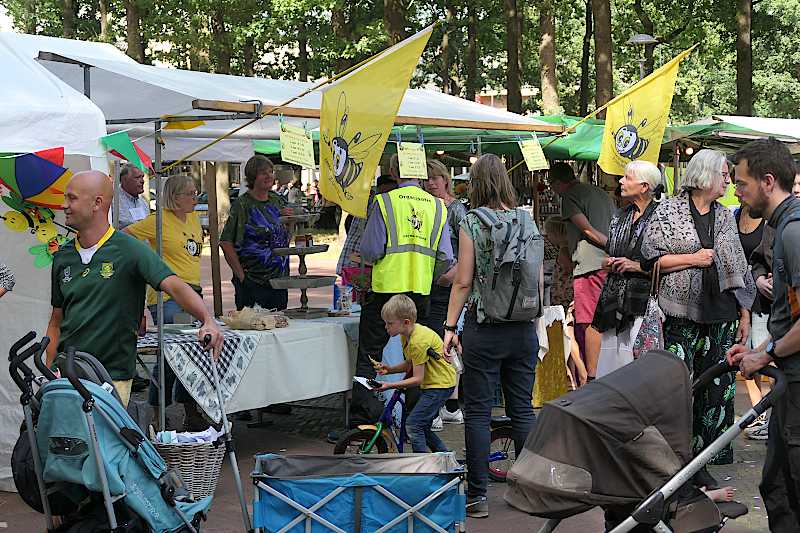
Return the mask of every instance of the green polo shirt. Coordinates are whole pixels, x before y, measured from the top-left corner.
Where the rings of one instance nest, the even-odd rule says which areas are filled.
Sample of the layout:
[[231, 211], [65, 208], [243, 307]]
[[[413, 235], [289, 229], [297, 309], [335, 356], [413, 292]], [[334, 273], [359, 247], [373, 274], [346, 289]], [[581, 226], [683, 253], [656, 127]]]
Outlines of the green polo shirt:
[[51, 303], [53, 307], [62, 309], [63, 315], [57, 351], [64, 352], [69, 345], [93, 355], [101, 361], [114, 380], [129, 380], [135, 375], [137, 335], [145, 303], [145, 284], [157, 289], [162, 281], [174, 273], [147, 245], [124, 233], [110, 229], [101, 240], [97, 249], [88, 264], [83, 263], [77, 248], [77, 239], [65, 243], [55, 255], [52, 267], [52, 284]]

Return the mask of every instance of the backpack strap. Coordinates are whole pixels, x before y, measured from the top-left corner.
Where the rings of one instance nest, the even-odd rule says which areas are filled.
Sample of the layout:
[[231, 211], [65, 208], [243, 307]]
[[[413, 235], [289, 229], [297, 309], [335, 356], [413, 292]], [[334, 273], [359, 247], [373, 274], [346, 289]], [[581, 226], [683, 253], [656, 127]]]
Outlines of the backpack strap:
[[510, 238], [512, 230], [512, 223], [501, 222], [494, 212], [494, 211], [487, 207], [480, 207], [469, 211], [474, 213], [484, 225], [485, 225], [491, 230], [501, 230], [505, 225], [506, 231], [505, 236], [500, 244], [500, 249], [493, 248], [494, 259], [494, 263], [492, 285], [492, 290], [496, 289], [496, 283], [500, 273], [503, 259], [510, 244]]
[[[782, 235], [786, 227], [790, 223], [800, 221], [800, 209], [791, 214], [777, 226], [773, 246], [773, 262], [777, 259], [783, 260], [784, 251], [783, 246]], [[784, 283], [789, 283], [789, 278], [784, 267], [783, 273]]]

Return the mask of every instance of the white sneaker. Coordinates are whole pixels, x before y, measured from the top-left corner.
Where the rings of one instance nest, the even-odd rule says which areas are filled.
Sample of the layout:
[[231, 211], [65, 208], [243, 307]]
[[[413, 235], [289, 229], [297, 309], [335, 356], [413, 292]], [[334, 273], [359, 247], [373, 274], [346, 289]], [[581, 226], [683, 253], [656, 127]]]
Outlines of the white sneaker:
[[440, 417], [444, 423], [459, 424], [464, 424], [464, 417], [460, 408], [453, 412], [448, 411], [446, 407], [442, 407], [440, 410]]
[[767, 424], [768, 420], [767, 415], [766, 413], [763, 413], [757, 417], [747, 428], [748, 429], [752, 428], [756, 428]]
[[745, 429], [746, 437], [751, 440], [768, 440], [768, 430], [769, 428], [768, 424], [763, 424], [757, 427], [749, 428]]
[[439, 432], [443, 430], [443, 421], [441, 416], [437, 416], [433, 421], [431, 427], [431, 431], [435, 432]]

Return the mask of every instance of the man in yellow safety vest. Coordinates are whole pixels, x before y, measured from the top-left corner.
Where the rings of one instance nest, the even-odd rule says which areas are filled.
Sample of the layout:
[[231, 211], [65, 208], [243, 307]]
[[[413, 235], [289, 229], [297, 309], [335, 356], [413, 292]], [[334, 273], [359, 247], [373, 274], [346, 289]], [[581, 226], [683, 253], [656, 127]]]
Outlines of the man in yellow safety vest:
[[[370, 358], [380, 361], [383, 348], [390, 339], [380, 315], [383, 304], [396, 294], [406, 294], [416, 303], [419, 321], [427, 315], [428, 302], [432, 281], [448, 270], [454, 261], [449, 228], [447, 224], [447, 210], [443, 202], [422, 189], [418, 180], [401, 180], [397, 156], [393, 155], [390, 162], [390, 174], [398, 183], [398, 189], [375, 196], [376, 207], [370, 214], [361, 245], [361, 255], [366, 262], [373, 264], [371, 290], [366, 296], [361, 312], [359, 327], [359, 344], [356, 372], [357, 376], [372, 378], [376, 375]], [[353, 393], [352, 416], [351, 423], [372, 422], [380, 415], [380, 406], [368, 407], [370, 395], [361, 387], [355, 386]]]

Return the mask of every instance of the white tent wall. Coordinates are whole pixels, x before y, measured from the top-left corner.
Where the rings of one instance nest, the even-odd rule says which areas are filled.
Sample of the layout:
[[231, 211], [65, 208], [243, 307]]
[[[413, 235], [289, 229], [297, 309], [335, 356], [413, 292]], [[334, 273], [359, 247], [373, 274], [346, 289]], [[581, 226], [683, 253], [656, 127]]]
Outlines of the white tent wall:
[[[4, 38], [5, 34], [0, 33], [0, 68], [11, 83], [0, 84], [0, 152], [17, 152], [22, 153], [63, 146], [67, 154], [65, 165], [75, 172], [92, 168], [108, 171], [108, 163], [98, 139], [106, 133], [104, 117], [97, 107], [34, 61], [30, 60], [20, 49], [9, 46]], [[50, 268], [38, 269], [34, 267], [34, 257], [28, 250], [33, 246], [41, 244], [29, 231], [16, 233], [0, 223], [0, 261], [10, 267], [16, 278], [16, 285], [13, 291], [0, 299], [0, 359], [6, 362], [11, 344], [33, 329], [39, 337], [44, 335], [50, 310]], [[22, 416], [19, 400], [20, 392], [9, 376], [7, 362], [0, 365], [0, 491], [14, 491], [10, 462], [13, 446], [17, 438]], [[0, 202], [0, 216], [10, 208], [4, 203]], [[0, 187], [2, 196], [8, 193]], [[63, 222], [62, 213], [56, 215]]]

